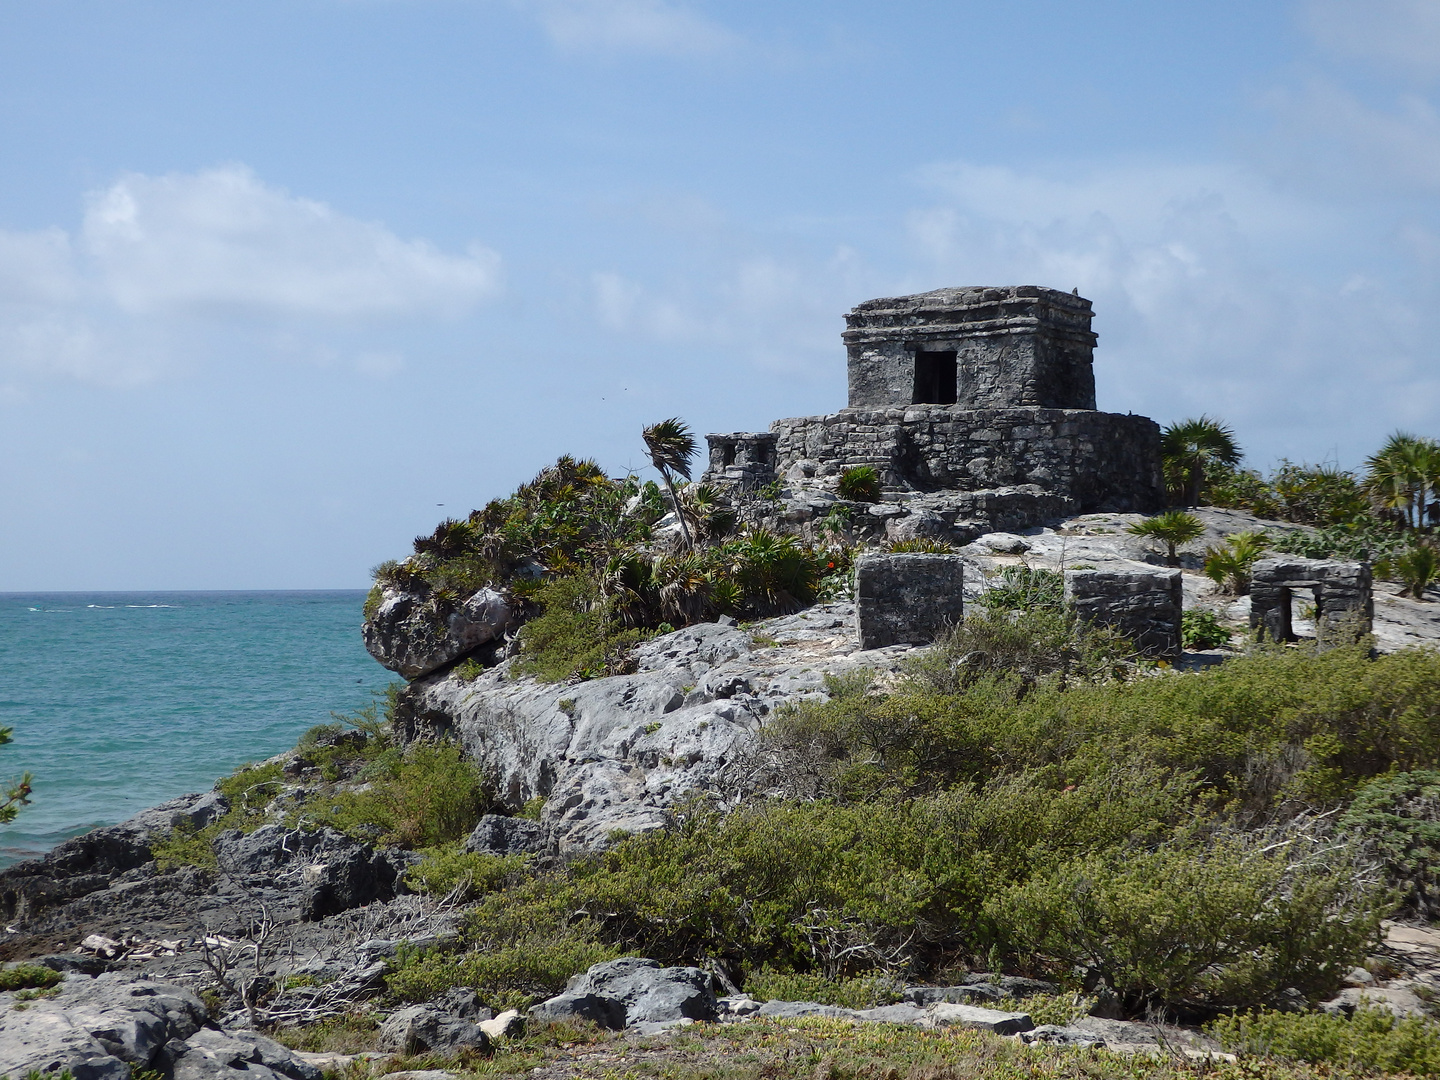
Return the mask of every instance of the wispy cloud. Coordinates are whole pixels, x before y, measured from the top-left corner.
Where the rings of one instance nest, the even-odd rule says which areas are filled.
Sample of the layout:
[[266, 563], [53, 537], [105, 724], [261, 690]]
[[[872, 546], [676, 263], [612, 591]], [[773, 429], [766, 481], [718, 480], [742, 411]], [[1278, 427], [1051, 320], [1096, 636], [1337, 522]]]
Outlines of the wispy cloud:
[[123, 310], [138, 313], [179, 309], [204, 312], [229, 309], [332, 318], [405, 315], [423, 312], [459, 314], [497, 293], [500, 283], [499, 257], [479, 247], [464, 256], [446, 255], [423, 240], [402, 240], [382, 226], [348, 217], [323, 204], [263, 184], [245, 167], [232, 166], [191, 174], [156, 177], [129, 175], [89, 199], [81, 239], [98, 283]]
[[693, 9], [659, 0], [521, 0], [523, 7], [534, 12], [554, 44], [565, 52], [596, 54], [652, 54], [680, 57], [713, 54], [733, 48], [741, 41], [735, 33]]
[[1392, 72], [1397, 68], [1412, 77], [1431, 80], [1440, 75], [1440, 6], [1432, 0], [1306, 0], [1299, 7], [1302, 24], [1321, 47], [1334, 54], [1359, 58], [1375, 63]]
[[[263, 183], [248, 168], [229, 166], [193, 173], [154, 177], [131, 173], [87, 197], [82, 225], [75, 236], [55, 228], [32, 232], [0, 232], [0, 371], [29, 376], [49, 374], [113, 383], [148, 378], [165, 367], [165, 341], [239, 328], [262, 333], [299, 323], [323, 339], [328, 329], [436, 317], [459, 317], [497, 295], [503, 287], [499, 255], [476, 245], [464, 254], [446, 254], [424, 240], [405, 240], [379, 224], [351, 218], [320, 202], [299, 197]], [[395, 356], [357, 358], [356, 367], [374, 374], [397, 368]]]

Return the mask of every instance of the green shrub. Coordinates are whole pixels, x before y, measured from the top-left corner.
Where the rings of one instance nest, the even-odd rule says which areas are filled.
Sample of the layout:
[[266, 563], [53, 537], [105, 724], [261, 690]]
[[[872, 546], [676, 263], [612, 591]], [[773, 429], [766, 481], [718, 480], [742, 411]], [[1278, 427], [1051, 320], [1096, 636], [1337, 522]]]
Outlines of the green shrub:
[[832, 978], [812, 973], [782, 972], [766, 966], [745, 980], [744, 991], [756, 1000], [809, 1001], [851, 1009], [868, 1009], [896, 1003], [900, 1000], [904, 982], [889, 977], [870, 975], [848, 978]]
[[1024, 566], [1006, 566], [999, 572], [998, 580], [992, 580], [980, 599], [980, 603], [992, 611], [1023, 611], [1034, 610], [1059, 611], [1063, 608], [1064, 577], [1060, 571]]
[[1181, 623], [1182, 647], [1194, 649], [1212, 649], [1228, 645], [1232, 635], [1213, 612], [1189, 609], [1182, 612]]
[[862, 465], [845, 469], [840, 476], [837, 487], [837, 491], [841, 498], [861, 502], [879, 502], [882, 490], [880, 474], [874, 466]]
[[906, 664], [906, 672], [920, 686], [943, 693], [953, 693], [991, 676], [1029, 684], [1046, 675], [1086, 680], [1123, 677], [1135, 651], [1127, 640], [1109, 628], [1077, 619], [1073, 613], [1045, 605], [1016, 611], [1001, 607], [971, 615], [940, 638], [935, 647]]
[[1164, 544], [1166, 548], [1167, 564], [1171, 566], [1179, 566], [1178, 547], [1200, 538], [1205, 534], [1205, 526], [1197, 517], [1182, 510], [1173, 509], [1129, 526], [1126, 531], [1130, 534], [1156, 540]]
[[1080, 965], [1124, 998], [1131, 1009], [1181, 1003], [1194, 1007], [1243, 1006], [1276, 1001], [1291, 987], [1313, 999], [1335, 993], [1345, 973], [1378, 939], [1384, 892], [1367, 884], [1349, 849], [1314, 853], [1311, 838], [1296, 833], [1277, 841], [1269, 834], [1230, 834], [1198, 841], [1186, 839], [1154, 849], [1122, 848], [1087, 856], [1044, 872], [989, 901], [988, 910], [1023, 956], [1038, 956], [1063, 966]]
[[456, 744], [417, 742], [403, 752], [375, 759], [371, 771], [361, 775], [371, 781], [364, 788], [345, 790], [311, 800], [294, 818], [294, 823], [306, 826], [328, 826], [348, 834], [371, 838], [381, 837], [387, 842], [411, 848], [434, 847], [464, 838], [493, 803], [483, 775]]
[[628, 654], [633, 645], [649, 636], [645, 631], [628, 627], [618, 615], [612, 601], [601, 597], [598, 586], [589, 578], [576, 576], [560, 578], [544, 586], [536, 596], [543, 613], [524, 625], [520, 634], [520, 658], [514, 670], [550, 682], [623, 673], [628, 670]]
[[1382, 859], [1388, 882], [1405, 898], [1405, 902], [1429, 918], [1440, 908], [1440, 901], [1433, 895], [1440, 872], [1440, 771], [1424, 770], [1383, 775], [1365, 784], [1338, 822], [1339, 827], [1366, 842]]
[[1261, 1011], [1219, 1019], [1207, 1029], [1229, 1051], [1256, 1057], [1273, 1057], [1326, 1065], [1349, 1071], [1391, 1073], [1430, 1077], [1440, 1072], [1440, 1025], [1421, 1017], [1398, 1018], [1380, 1006], [1359, 1007], [1351, 1017], [1321, 1013]]
[[47, 989], [60, 983], [64, 977], [61, 973], [43, 965], [26, 963], [22, 963], [0, 971], [0, 991], [18, 991], [38, 989]]
[[457, 902], [464, 902], [502, 887], [524, 869], [525, 856], [500, 856], [464, 852], [456, 845], [425, 849], [422, 861], [410, 867], [405, 876], [406, 884], [415, 892], [442, 896], [455, 892]]

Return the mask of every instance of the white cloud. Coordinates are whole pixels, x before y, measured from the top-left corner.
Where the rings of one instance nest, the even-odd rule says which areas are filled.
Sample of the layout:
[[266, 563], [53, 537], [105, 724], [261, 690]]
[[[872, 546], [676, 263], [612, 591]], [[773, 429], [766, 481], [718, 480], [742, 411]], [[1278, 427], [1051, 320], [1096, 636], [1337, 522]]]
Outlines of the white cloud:
[[1413, 76], [1428, 80], [1440, 75], [1440, 5], [1433, 0], [1308, 0], [1300, 6], [1301, 22], [1321, 47], [1333, 53], [1372, 61], [1388, 70], [1399, 68]]
[[261, 312], [327, 318], [425, 313], [460, 314], [499, 291], [499, 256], [478, 247], [465, 256], [445, 255], [423, 240], [402, 240], [381, 226], [345, 216], [320, 203], [263, 184], [246, 168], [231, 166], [197, 173], [150, 177], [131, 174], [90, 198], [81, 235], [98, 283], [122, 310], [138, 313], [172, 310]]
[[[60, 229], [0, 233], [0, 378], [65, 377], [115, 385], [149, 379], [214, 343], [251, 335], [272, 341], [294, 337], [301, 345], [266, 350], [270, 355], [310, 362], [342, 354], [330, 339], [381, 321], [398, 322], [461, 316], [501, 292], [500, 256], [477, 245], [464, 254], [443, 253], [424, 240], [403, 240], [383, 226], [349, 217], [324, 204], [267, 185], [242, 166], [157, 177], [131, 174], [87, 198], [82, 226], [74, 237]], [[344, 364], [368, 375], [383, 376], [399, 370], [403, 362], [397, 353], [360, 348]]]
[[690, 9], [657, 0], [529, 0], [523, 5], [535, 11], [552, 42], [565, 52], [607, 54], [622, 53], [647, 53], [671, 56], [691, 56], [721, 52], [738, 44], [738, 37], [723, 26]]

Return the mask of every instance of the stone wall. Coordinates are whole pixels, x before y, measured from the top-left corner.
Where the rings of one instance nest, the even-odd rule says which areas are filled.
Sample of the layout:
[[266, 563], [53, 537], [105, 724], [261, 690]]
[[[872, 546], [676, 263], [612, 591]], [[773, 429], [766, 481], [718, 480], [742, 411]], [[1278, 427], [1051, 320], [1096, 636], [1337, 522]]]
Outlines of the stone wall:
[[772, 432], [711, 434], [706, 436], [708, 447], [708, 466], [703, 478], [704, 482], [745, 490], [753, 490], [776, 481], [775, 458], [776, 435]]
[[1022, 406], [1093, 410], [1096, 405], [1092, 358], [1096, 337], [1090, 329], [1092, 310], [1090, 301], [1077, 295], [1034, 286], [952, 288], [863, 302], [846, 315], [848, 330], [843, 334], [848, 356], [849, 407], [886, 408], [918, 403], [953, 404], [963, 408], [988, 409]]
[[1145, 655], [1162, 659], [1174, 659], [1182, 650], [1181, 627], [1183, 596], [1181, 570], [1170, 569], [1149, 571], [1066, 570], [1064, 574], [1064, 597], [1082, 619], [1112, 628], [1126, 637]]
[[930, 405], [888, 409], [846, 409], [834, 414], [775, 421], [775, 469], [786, 481], [817, 482], [831, 490], [844, 469], [859, 465], [875, 466], [887, 491], [968, 492], [1032, 485], [1073, 502], [1079, 513], [1103, 510], [1148, 512], [1164, 505], [1165, 494], [1160, 465], [1160, 430], [1148, 417], [1077, 410], [1023, 408], [976, 410]]

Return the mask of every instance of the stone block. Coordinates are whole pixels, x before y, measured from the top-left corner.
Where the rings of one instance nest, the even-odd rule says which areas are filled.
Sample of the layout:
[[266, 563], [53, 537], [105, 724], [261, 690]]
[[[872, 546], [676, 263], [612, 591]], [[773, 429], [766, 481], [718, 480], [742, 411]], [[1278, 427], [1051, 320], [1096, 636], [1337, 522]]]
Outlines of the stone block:
[[856, 564], [857, 635], [861, 649], [872, 649], [900, 643], [929, 643], [948, 628], [963, 621], [964, 560], [958, 555], [934, 554], [869, 554], [861, 557]]
[[1181, 650], [1181, 618], [1183, 599], [1181, 571], [1170, 569], [1149, 571], [1135, 570], [1066, 570], [1064, 588], [1065, 598], [1082, 619], [1112, 628], [1127, 637], [1145, 655], [1165, 659], [1177, 657]]

